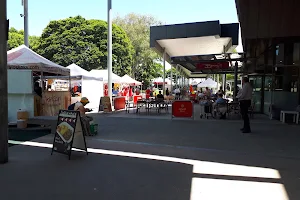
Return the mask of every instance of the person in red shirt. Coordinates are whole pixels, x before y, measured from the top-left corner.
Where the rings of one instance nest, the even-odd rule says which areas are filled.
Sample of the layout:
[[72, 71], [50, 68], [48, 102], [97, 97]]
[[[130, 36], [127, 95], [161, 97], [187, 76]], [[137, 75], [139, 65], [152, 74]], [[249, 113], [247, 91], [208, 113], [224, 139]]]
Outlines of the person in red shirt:
[[129, 97], [132, 97], [133, 95], [132, 87], [131, 89], [129, 86]]

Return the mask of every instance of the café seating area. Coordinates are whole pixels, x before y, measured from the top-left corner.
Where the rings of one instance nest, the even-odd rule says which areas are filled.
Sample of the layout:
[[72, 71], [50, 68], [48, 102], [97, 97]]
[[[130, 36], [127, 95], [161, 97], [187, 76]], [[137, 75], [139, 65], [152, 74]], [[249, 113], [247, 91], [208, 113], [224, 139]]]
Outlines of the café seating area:
[[126, 113], [130, 113], [130, 112], [134, 113], [139, 114], [143, 112], [148, 114], [153, 113], [161, 114], [162, 112], [167, 113], [169, 113], [169, 108], [172, 104], [173, 100], [172, 96], [168, 97], [166, 95], [164, 99], [158, 99], [153, 97], [145, 98], [140, 97], [135, 100], [127, 100], [125, 104], [125, 107]]

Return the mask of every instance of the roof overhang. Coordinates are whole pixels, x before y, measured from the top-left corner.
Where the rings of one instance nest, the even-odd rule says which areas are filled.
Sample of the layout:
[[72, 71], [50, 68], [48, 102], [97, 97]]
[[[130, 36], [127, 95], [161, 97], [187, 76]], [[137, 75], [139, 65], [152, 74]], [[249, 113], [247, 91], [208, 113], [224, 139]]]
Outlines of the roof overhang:
[[300, 0], [239, 0], [235, 0], [236, 4], [237, 12], [239, 20], [241, 27], [241, 31], [243, 40], [249, 39], [266, 38], [296, 37], [300, 36], [300, 26], [297, 25], [299, 19], [295, 16], [298, 16], [300, 4]]
[[216, 59], [216, 55], [220, 55], [232, 52], [238, 44], [239, 32], [239, 23], [229, 24], [222, 24], [218, 21], [210, 21], [208, 22], [201, 22], [181, 24], [158, 26], [152, 26], [150, 29], [150, 47], [156, 51], [159, 55], [163, 56], [164, 52], [166, 53], [166, 61], [172, 64], [180, 64], [180, 67], [187, 76], [191, 78], [199, 78], [207, 76], [208, 72], [202, 71], [202, 75], [196, 70], [198, 61], [211, 60]]

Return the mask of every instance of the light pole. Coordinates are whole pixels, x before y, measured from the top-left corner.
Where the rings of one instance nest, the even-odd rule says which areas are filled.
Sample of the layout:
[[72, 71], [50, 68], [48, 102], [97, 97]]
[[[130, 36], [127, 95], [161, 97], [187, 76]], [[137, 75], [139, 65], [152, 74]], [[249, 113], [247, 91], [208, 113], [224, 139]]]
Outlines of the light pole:
[[110, 98], [111, 103], [112, 101], [112, 15], [112, 0], [108, 0], [107, 16], [108, 30], [107, 48], [107, 62], [108, 80], [108, 95]]
[[0, 164], [2, 164], [8, 162], [8, 111], [7, 90], [7, 40], [8, 28], [6, 4], [6, 0], [2, 0], [1, 2], [0, 0], [0, 95], [0, 103], [1, 107], [0, 112], [1, 119], [0, 124]]
[[24, 17], [24, 43], [28, 48], [29, 46], [29, 39], [28, 24], [28, 0], [22, 0], [22, 4], [24, 8], [24, 12], [22, 16]]

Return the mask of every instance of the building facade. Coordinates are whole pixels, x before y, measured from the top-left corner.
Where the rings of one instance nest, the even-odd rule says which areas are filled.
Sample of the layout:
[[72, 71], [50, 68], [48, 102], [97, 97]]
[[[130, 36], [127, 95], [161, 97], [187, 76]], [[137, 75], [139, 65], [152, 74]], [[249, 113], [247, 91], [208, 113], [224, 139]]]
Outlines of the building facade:
[[300, 26], [296, 24], [300, 16], [299, 11], [300, 5], [300, 1], [288, 0], [283, 1], [279, 0], [236, 0], [237, 10], [241, 28], [243, 45], [245, 54], [244, 67], [243, 71], [248, 75], [253, 85], [254, 91], [254, 95], [255, 111], [267, 114], [273, 113], [274, 117], [279, 119], [279, 114], [281, 110], [295, 110], [300, 103]]

